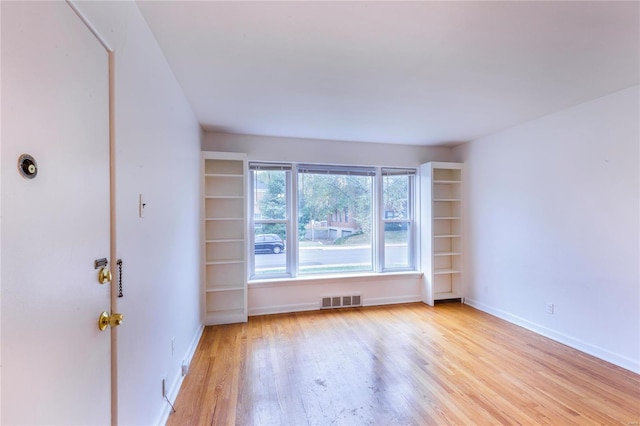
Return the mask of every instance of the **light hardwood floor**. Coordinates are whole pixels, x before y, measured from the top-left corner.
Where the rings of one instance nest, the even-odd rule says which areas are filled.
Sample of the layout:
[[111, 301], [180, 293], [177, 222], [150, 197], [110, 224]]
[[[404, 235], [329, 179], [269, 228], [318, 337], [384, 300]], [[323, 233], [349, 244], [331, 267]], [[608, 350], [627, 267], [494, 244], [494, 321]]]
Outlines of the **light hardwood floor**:
[[605, 424], [638, 425], [640, 420], [640, 376], [555, 342], [464, 305], [457, 304], [440, 304], [434, 308], [421, 304], [412, 304], [251, 317], [248, 323], [206, 328], [175, 405], [177, 412], [170, 416], [168, 425], [354, 425], [440, 424], [473, 425], [498, 424]]

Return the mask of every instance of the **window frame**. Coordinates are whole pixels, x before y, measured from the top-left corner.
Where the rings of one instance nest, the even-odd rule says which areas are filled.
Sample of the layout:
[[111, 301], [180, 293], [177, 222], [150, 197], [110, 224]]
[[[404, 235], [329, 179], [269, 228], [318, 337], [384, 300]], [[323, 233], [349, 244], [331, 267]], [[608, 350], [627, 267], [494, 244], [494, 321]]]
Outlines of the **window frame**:
[[[417, 263], [416, 214], [417, 180], [418, 172], [417, 167], [394, 167], [299, 163], [266, 162], [250, 161], [248, 171], [250, 175], [248, 179], [250, 195], [248, 228], [249, 254], [249, 282], [270, 279], [294, 279], [300, 277], [311, 278], [321, 276], [356, 276], [360, 274], [381, 274], [399, 272], [418, 272]], [[372, 177], [371, 206], [371, 233], [372, 271], [334, 272], [315, 274], [311, 273], [299, 274], [299, 236], [298, 227], [299, 219], [298, 190], [299, 174], [304, 173], [313, 173], [342, 174], [344, 170], [351, 171], [356, 175], [362, 175], [363, 172]], [[266, 224], [269, 223], [284, 223], [286, 228], [285, 253], [286, 258], [285, 273], [256, 274], [255, 265], [255, 228], [257, 224]], [[256, 200], [254, 171], [279, 170], [285, 171], [285, 219], [255, 219], [254, 213]], [[385, 219], [384, 214], [384, 193], [383, 183], [385, 170], [401, 172], [410, 176], [408, 194], [407, 219]], [[386, 223], [408, 223], [408, 267], [385, 267], [385, 238], [384, 231]]]
[[[371, 210], [369, 219], [371, 223], [371, 241], [370, 254], [371, 268], [364, 270], [356, 270], [341, 272], [330, 272], [314, 274], [315, 273], [300, 273], [298, 264], [297, 276], [311, 277], [319, 275], [341, 275], [368, 274], [380, 272], [378, 266], [376, 225], [377, 217], [375, 212], [377, 209], [377, 177], [379, 168], [370, 166], [338, 165], [333, 164], [329, 165], [321, 164], [299, 163], [296, 168], [296, 174], [293, 178], [297, 185], [300, 181], [300, 176], [306, 174], [342, 176], [367, 177], [371, 178], [370, 186], [370, 194], [371, 198], [370, 202]], [[297, 201], [295, 208], [295, 216], [296, 220], [295, 227], [297, 231], [299, 228], [299, 206]], [[344, 217], [341, 212], [337, 211], [335, 221], [342, 221]], [[296, 241], [298, 244], [301, 238], [297, 238]], [[296, 189], [296, 197], [300, 193]], [[296, 251], [299, 256], [299, 246]]]
[[[292, 235], [292, 217], [291, 202], [292, 190], [291, 186], [292, 172], [292, 164], [286, 163], [272, 163], [250, 162], [248, 169], [249, 177], [249, 184], [250, 202], [248, 207], [249, 211], [248, 232], [250, 234], [247, 239], [249, 242], [249, 279], [290, 278], [296, 276], [292, 269], [293, 262], [292, 261], [292, 241], [297, 239], [297, 235]], [[268, 274], [256, 274], [255, 265], [255, 229], [257, 224], [284, 224], [287, 238], [284, 240], [285, 250], [285, 272]], [[256, 189], [255, 184], [254, 171], [280, 171], [285, 172], [285, 215], [284, 219], [255, 219], [255, 213]]]
[[[416, 189], [417, 169], [413, 168], [387, 167], [381, 167], [378, 175], [379, 183], [379, 198], [380, 202], [378, 210], [379, 214], [379, 222], [378, 233], [380, 240], [379, 252], [380, 256], [380, 272], [417, 271], [417, 250], [416, 225], [415, 221], [416, 211], [416, 199], [417, 193]], [[402, 174], [409, 177], [407, 193], [407, 218], [403, 219], [389, 219], [385, 217], [384, 180], [384, 176], [402, 176]], [[390, 267], [386, 267], [385, 262], [386, 247], [385, 240], [385, 229], [387, 223], [406, 223], [408, 230], [407, 234], [408, 240], [408, 266]]]

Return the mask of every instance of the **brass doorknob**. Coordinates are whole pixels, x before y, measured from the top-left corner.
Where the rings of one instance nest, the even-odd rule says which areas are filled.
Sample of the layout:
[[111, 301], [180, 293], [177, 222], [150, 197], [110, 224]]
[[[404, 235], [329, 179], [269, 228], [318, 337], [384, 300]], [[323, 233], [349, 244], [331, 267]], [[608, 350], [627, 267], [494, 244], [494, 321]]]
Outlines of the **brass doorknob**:
[[98, 326], [101, 331], [103, 331], [109, 326], [116, 327], [122, 324], [123, 320], [123, 314], [118, 313], [110, 314], [106, 311], [101, 313], [98, 320]]
[[98, 280], [100, 284], [110, 283], [112, 280], [112, 274], [108, 267], [105, 266], [100, 269], [98, 273]]

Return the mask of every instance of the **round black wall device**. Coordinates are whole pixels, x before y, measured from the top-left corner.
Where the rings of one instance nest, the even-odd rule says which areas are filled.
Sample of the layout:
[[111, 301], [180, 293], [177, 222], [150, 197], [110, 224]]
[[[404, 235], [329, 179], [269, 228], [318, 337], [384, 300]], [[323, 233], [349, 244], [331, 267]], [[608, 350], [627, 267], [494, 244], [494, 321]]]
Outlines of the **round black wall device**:
[[24, 178], [31, 179], [35, 178], [37, 174], [38, 170], [37, 164], [34, 158], [30, 155], [26, 154], [22, 154], [19, 158], [18, 163], [18, 169], [20, 173]]

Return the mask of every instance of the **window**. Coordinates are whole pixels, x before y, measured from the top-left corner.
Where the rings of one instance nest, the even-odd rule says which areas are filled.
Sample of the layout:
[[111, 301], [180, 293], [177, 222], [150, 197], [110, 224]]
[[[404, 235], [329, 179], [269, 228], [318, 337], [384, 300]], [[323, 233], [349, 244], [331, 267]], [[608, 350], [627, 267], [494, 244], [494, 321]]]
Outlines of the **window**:
[[251, 189], [252, 199], [250, 216], [253, 220], [254, 235], [251, 241], [253, 249], [252, 276], [286, 276], [290, 274], [288, 257], [285, 253], [290, 232], [290, 203], [289, 199], [291, 166], [287, 165], [251, 163], [250, 167], [251, 177]]
[[331, 273], [365, 271], [372, 272], [374, 267], [372, 222], [373, 190], [375, 172], [374, 168], [324, 166], [316, 165], [299, 165], [297, 174], [298, 226], [298, 271], [299, 275], [315, 273]]
[[413, 226], [413, 201], [415, 170], [411, 169], [400, 169], [382, 168], [382, 208], [384, 212], [383, 219], [384, 262], [383, 270], [402, 269], [414, 269], [413, 241], [414, 237]]
[[329, 274], [415, 270], [414, 205], [414, 191], [415, 169], [344, 166], [307, 164], [277, 164], [249, 163], [252, 199], [249, 217], [253, 218], [251, 226], [254, 230], [251, 240], [253, 254], [251, 264], [251, 279], [292, 277], [314, 274]]

